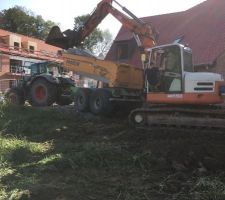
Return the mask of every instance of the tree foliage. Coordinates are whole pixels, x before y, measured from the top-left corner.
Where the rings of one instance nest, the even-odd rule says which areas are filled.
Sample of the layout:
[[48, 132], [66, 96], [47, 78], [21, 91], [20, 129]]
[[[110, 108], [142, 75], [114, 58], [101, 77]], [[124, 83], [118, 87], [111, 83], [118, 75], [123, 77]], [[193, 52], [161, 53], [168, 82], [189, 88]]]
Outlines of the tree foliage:
[[[93, 52], [93, 48], [97, 43], [102, 41], [103, 39], [102, 35], [102, 31], [98, 28], [96, 28], [88, 37], [87, 36], [83, 42], [83, 48], [85, 48]], [[90, 16], [89, 14], [85, 14], [87, 15], [82, 15], [74, 18], [74, 30], [76, 30], [76, 31], [83, 27], [85, 23]]]
[[102, 34], [103, 40], [102, 41], [97, 43], [97, 44], [93, 46], [93, 53], [97, 55], [100, 55], [100, 57], [105, 57], [111, 46], [113, 41], [112, 36], [112, 35], [109, 30], [105, 30], [101, 32], [103, 33]]
[[55, 25], [55, 23], [49, 20], [45, 21], [42, 17], [41, 15], [34, 15], [34, 13], [30, 11], [23, 7], [17, 6], [15, 6], [15, 7], [3, 10], [0, 13], [0, 28], [6, 30], [24, 35], [41, 39], [45, 39], [50, 31], [51, 27]]
[[[112, 37], [111, 33], [107, 30], [103, 31], [98, 28], [97, 28], [84, 40], [83, 44], [83, 48], [90, 50], [93, 53], [97, 55], [102, 54], [104, 57], [105, 55], [109, 49], [110, 46], [112, 42]], [[89, 14], [85, 15], [82, 15], [74, 18], [74, 30], [78, 31], [79, 29], [83, 27], [85, 23], [90, 16]]]

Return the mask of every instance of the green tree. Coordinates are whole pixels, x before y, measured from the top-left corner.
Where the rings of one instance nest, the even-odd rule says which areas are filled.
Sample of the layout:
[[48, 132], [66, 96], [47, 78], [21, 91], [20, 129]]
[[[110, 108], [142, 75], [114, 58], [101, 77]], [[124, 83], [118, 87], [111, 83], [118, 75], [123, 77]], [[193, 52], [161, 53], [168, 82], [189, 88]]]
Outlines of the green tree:
[[51, 27], [55, 25], [55, 23], [51, 21], [46, 21], [39, 15], [35, 16], [33, 12], [26, 9], [26, 8], [18, 6], [15, 6], [15, 7], [3, 10], [0, 13], [0, 28], [6, 30], [17, 33], [37, 38], [42, 39], [44, 40], [47, 36], [49, 32]]
[[[94, 53], [94, 48], [98, 43], [103, 41], [103, 32], [98, 28], [96, 28], [88, 37], [87, 36], [83, 42], [83, 48], [87, 49]], [[74, 18], [74, 30], [79, 30], [85, 23], [90, 16], [88, 13], [87, 15], [85, 15], [79, 16]]]
[[113, 41], [113, 37], [109, 30], [104, 30], [103, 32], [102, 30], [102, 34], [103, 40], [100, 42], [99, 42], [93, 46], [93, 52], [95, 55], [99, 55], [99, 56], [104, 58], [108, 52], [111, 46]]

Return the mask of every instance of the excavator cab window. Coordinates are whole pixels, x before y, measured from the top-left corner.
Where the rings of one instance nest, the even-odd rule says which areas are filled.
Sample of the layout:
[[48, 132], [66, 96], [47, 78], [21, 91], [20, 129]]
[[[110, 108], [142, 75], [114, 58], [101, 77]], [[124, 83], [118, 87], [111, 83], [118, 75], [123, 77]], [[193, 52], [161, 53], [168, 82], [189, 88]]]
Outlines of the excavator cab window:
[[[157, 85], [157, 89], [156, 91], [160, 92], [173, 93], [180, 93], [182, 90], [182, 83], [181, 85], [182, 79], [182, 74], [181, 55], [181, 51], [178, 45], [171, 45], [169, 46], [165, 46], [153, 49], [151, 53], [150, 64], [149, 70], [150, 69], [158, 69], [160, 76], [159, 76], [157, 72], [155, 76], [159, 77]], [[149, 79], [148, 75], [146, 73], [147, 77], [148, 83], [152, 82]], [[153, 71], [158, 71], [156, 70], [151, 70]], [[153, 77], [153, 75], [150, 76]]]
[[184, 48], [183, 54], [184, 66], [184, 71], [189, 72], [194, 72], [192, 60], [192, 53], [190, 49], [188, 48]]

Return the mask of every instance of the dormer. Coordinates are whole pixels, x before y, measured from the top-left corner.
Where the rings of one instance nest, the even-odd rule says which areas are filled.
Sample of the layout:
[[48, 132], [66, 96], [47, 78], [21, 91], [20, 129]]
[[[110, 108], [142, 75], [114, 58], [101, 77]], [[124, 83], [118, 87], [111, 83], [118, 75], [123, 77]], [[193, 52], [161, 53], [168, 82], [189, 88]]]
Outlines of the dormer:
[[25, 49], [31, 53], [35, 53], [33, 52], [37, 51], [37, 43], [36, 42], [28, 41], [23, 41], [22, 44], [22, 48]]
[[21, 37], [13, 34], [11, 34], [9, 35], [4, 37], [5, 43], [7, 45], [12, 49], [19, 50], [21, 47]]

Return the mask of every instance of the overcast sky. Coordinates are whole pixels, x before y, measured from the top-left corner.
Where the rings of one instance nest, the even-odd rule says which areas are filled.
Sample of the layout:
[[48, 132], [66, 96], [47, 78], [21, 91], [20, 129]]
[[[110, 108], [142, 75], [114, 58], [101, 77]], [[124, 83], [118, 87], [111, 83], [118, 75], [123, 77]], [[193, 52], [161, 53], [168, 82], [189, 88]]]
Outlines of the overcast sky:
[[[33, 11], [37, 15], [41, 15], [46, 20], [50, 20], [60, 24], [62, 30], [68, 29], [72, 29], [73, 25], [74, 17], [92, 12], [93, 10], [100, 1], [101, 0], [0, 0], [0, 10], [7, 9], [16, 5], [22, 6]], [[204, 1], [205, 0], [116, 0], [121, 4], [127, 8], [137, 16], [140, 17], [149, 16], [182, 11], [186, 10]], [[108, 15], [103, 21], [99, 27], [104, 30], [107, 29], [115, 36], [117, 33], [121, 25], [118, 21], [111, 16]], [[114, 3], [113, 5], [118, 8]]]

